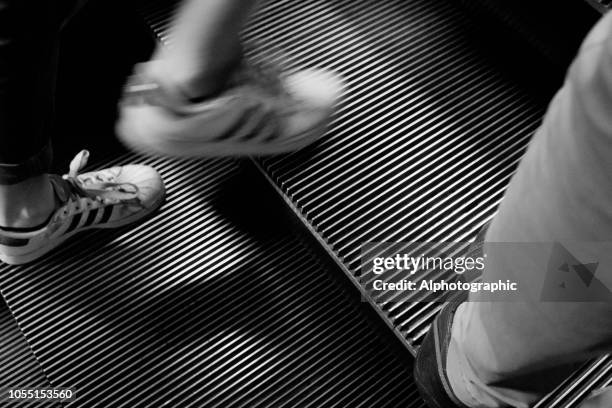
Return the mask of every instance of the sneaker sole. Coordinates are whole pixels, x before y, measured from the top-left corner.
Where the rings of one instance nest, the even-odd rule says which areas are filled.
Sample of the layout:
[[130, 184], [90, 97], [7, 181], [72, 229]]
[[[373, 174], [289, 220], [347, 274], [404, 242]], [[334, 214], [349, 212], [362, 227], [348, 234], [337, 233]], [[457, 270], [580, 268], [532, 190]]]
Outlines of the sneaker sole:
[[[172, 127], [169, 123], [158, 117], [159, 122], [156, 127], [151, 125], [151, 119], [156, 116], [153, 108], [128, 108], [122, 108], [121, 117], [117, 124], [116, 131], [120, 141], [127, 147], [140, 153], [189, 158], [257, 156], [280, 154], [298, 150], [307, 146], [318, 140], [326, 132], [332, 113], [325, 115], [327, 120], [322, 120], [312, 127], [300, 133], [292, 135], [286, 142], [280, 143], [273, 141], [266, 143], [243, 141], [228, 142], [230, 141], [211, 142], [204, 140], [181, 139], [171, 138], [161, 132], [156, 133], [153, 129], [166, 128]], [[201, 125], [194, 120], [193, 133], [201, 132]], [[151, 129], [141, 127], [143, 123], [149, 124]]]

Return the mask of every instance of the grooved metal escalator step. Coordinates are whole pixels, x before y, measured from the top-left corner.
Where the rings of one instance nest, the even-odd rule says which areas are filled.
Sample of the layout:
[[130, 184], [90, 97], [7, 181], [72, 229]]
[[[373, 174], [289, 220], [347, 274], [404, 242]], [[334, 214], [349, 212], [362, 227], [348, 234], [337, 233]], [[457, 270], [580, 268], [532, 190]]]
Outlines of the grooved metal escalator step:
[[[292, 154], [258, 160], [261, 167], [285, 195], [299, 217], [325, 244], [348, 275], [356, 279], [361, 268], [361, 245], [366, 242], [468, 242], [494, 214], [510, 178], [544, 112], [545, 104], [488, 56], [472, 38], [472, 21], [452, 2], [420, 0], [306, 0], [265, 1], [245, 32], [245, 39], [275, 52], [267, 56], [290, 68], [322, 66], [341, 72], [348, 84], [343, 103], [329, 132], [319, 143]], [[440, 304], [420, 302], [410, 294], [389, 299], [392, 293], [382, 293], [372, 300], [414, 354]], [[573, 407], [591, 390], [612, 382], [612, 360], [606, 356], [587, 365], [540, 403], [540, 407]], [[170, 43], [168, 1], [153, 1], [145, 13], [154, 32], [161, 41]], [[388, 278], [399, 281], [402, 277], [396, 274]]]
[[18, 390], [26, 388], [49, 387], [50, 384], [24, 336], [17, 324], [4, 300], [0, 298], [0, 358], [2, 362], [0, 369], [0, 405], [8, 408], [51, 407], [55, 408], [61, 405], [57, 402], [42, 400], [34, 401], [14, 399], [9, 398], [8, 389]]
[[139, 158], [128, 154], [113, 163], [145, 162], [158, 168], [168, 187], [168, 199], [161, 212], [134, 228], [85, 232], [40, 261], [25, 266], [0, 268], [0, 280], [5, 298], [54, 386], [76, 386], [78, 399], [67, 406], [83, 407], [142, 407], [159, 406], [192, 407], [422, 407], [407, 367], [388, 351], [375, 332], [315, 258], [294, 234], [275, 224], [280, 210], [265, 201], [264, 189], [232, 160], [184, 161]]

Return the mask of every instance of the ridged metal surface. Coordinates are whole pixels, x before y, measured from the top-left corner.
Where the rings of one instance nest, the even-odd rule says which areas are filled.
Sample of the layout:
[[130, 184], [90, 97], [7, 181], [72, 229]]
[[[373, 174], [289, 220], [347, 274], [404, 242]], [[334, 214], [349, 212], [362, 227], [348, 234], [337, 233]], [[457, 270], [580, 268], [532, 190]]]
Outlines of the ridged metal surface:
[[[46, 264], [28, 268], [5, 268], [2, 277], [10, 288], [6, 293], [20, 322], [55, 384], [68, 382], [84, 390], [85, 407], [99, 400], [106, 406], [153, 406], [172, 395], [185, 406], [422, 406], [405, 372], [380, 344], [351, 307], [336, 300], [336, 291], [318, 291], [325, 274], [313, 258], [294, 238], [268, 240], [255, 252], [250, 241], [210, 207], [198, 208], [186, 183], [196, 183], [201, 198], [233, 173], [234, 165], [224, 161], [198, 163], [158, 161], [175, 192], [163, 213], [138, 229], [122, 233], [93, 233], [59, 251]], [[246, 37], [275, 51], [287, 66], [328, 66], [344, 74], [348, 84], [344, 102], [328, 135], [318, 144], [291, 155], [259, 162], [332, 249], [347, 271], [356, 274], [360, 267], [359, 248], [364, 241], [468, 241], [493, 214], [526, 143], [538, 124], [544, 108], [496, 68], [471, 42], [466, 33], [470, 22], [449, 3], [424, 1], [280, 0], [263, 4]], [[611, 358], [603, 357], [578, 372], [538, 406], [571, 408], [590, 390], [610, 383]], [[391, 303], [378, 301], [381, 308], [414, 351], [438, 307], [401, 298]], [[244, 298], [236, 288], [253, 287], [252, 277], [264, 269], [270, 283], [290, 275], [295, 278], [277, 291], [256, 286], [257, 302], [270, 307], [256, 308], [248, 291]], [[168, 42], [168, 1], [153, 1], [147, 11], [152, 28], [162, 41]], [[67, 256], [94, 247], [81, 265], [67, 267]], [[242, 259], [250, 259], [246, 280], [231, 272]], [[235, 261], [219, 262], [221, 252]], [[200, 181], [200, 174], [210, 175], [207, 182]], [[307, 274], [295, 273], [298, 264]], [[219, 276], [231, 276], [222, 285]]]
[[7, 389], [14, 389], [40, 387], [49, 387], [50, 384], [24, 336], [13, 317], [4, 300], [0, 299], [0, 390], [4, 394], [0, 396], [0, 407], [58, 407], [60, 403], [45, 401], [31, 401], [5, 400]]
[[[538, 126], [545, 108], [495, 66], [469, 36], [469, 20], [449, 2], [411, 1], [336, 1], [284, 2], [285, 8], [270, 7], [261, 13], [249, 34], [271, 47], [285, 50], [297, 66], [323, 65], [342, 73], [348, 84], [344, 102], [331, 129], [323, 140], [314, 146], [287, 156], [261, 160], [261, 164], [352, 275], [358, 276], [362, 264], [360, 246], [366, 242], [469, 241], [494, 214], [509, 180], [531, 136]], [[374, 300], [414, 351], [439, 308], [439, 304], [422, 302], [415, 296], [379, 292]], [[612, 371], [608, 356], [587, 365], [540, 403], [539, 407], [573, 407], [592, 390], [610, 382]], [[400, 276], [382, 276], [389, 281], [399, 280]]]
[[[292, 13], [286, 13], [287, 23], [275, 16], [278, 25], [297, 26], [299, 18], [300, 32], [318, 33], [315, 41], [302, 40], [307, 34], [282, 37], [270, 35], [266, 39], [281, 48], [291, 47], [293, 57], [305, 65], [313, 59], [342, 73], [348, 84], [344, 103], [330, 131], [319, 144], [294, 154], [263, 160], [263, 166], [276, 181], [354, 275], [361, 269], [361, 245], [366, 242], [468, 241], [493, 215], [511, 175], [542, 115], [542, 109], [517, 85], [508, 81], [472, 44], [467, 33], [469, 23], [460, 11], [447, 2], [412, 1], [348, 2], [317, 3], [318, 7], [296, 6]], [[394, 300], [389, 317], [411, 345], [417, 345], [436, 311], [434, 305], [414, 304], [414, 298]], [[344, 28], [332, 23], [342, 15], [350, 16]]]
[[[348, 273], [357, 278], [362, 265], [360, 250], [364, 242], [471, 241], [482, 226], [492, 218], [527, 143], [539, 125], [545, 107], [488, 58], [469, 35], [471, 22], [453, 2], [433, 2], [425, 0], [307, 0], [265, 1], [245, 34], [245, 39], [267, 50], [264, 55], [288, 67], [326, 67], [341, 73], [347, 82], [344, 100], [328, 133], [319, 143], [293, 154], [260, 160], [260, 165], [291, 201], [294, 208], [327, 245]], [[424, 303], [411, 296], [395, 297], [390, 293], [380, 293], [374, 300], [406, 342], [406, 346], [414, 353], [439, 309], [439, 303]], [[540, 403], [538, 407], [573, 407], [592, 390], [608, 383], [612, 377], [608, 356], [586, 365]], [[149, 22], [158, 39], [171, 44], [168, 14], [162, 11], [150, 14]], [[154, 8], [161, 11], [163, 2], [156, 2]], [[400, 279], [393, 274], [388, 280]]]
[[[450, 2], [432, 2], [424, 0], [388, 1], [272, 1], [265, 3], [246, 34], [246, 39], [274, 51], [285, 66], [324, 66], [342, 73], [348, 84], [343, 104], [331, 129], [321, 142], [297, 153], [261, 161], [262, 166], [334, 252], [349, 272], [356, 276], [361, 266], [360, 245], [369, 241], [469, 241], [494, 214], [508, 182], [531, 136], [538, 126], [545, 107], [505, 75], [502, 68], [493, 64], [468, 35], [470, 21]], [[418, 345], [438, 309], [438, 304], [418, 302], [410, 296], [392, 298], [390, 293], [374, 298], [412, 349]], [[591, 390], [609, 383], [612, 375], [608, 356], [586, 365], [538, 406], [573, 407]]]
[[374, 332], [305, 246], [292, 234], [274, 225], [278, 212], [265, 213], [265, 207], [251, 201], [262, 198], [261, 191], [250, 191], [236, 162], [226, 160], [194, 161], [143, 160], [127, 155], [119, 163], [144, 162], [155, 166], [161, 173], [168, 187], [168, 199], [161, 212], [134, 228], [84, 233], [39, 262], [20, 267], [1, 267], [0, 276], [3, 293], [53, 385], [77, 387], [78, 400], [67, 406], [90, 407], [334, 407], [421, 407], [407, 368], [388, 352]]

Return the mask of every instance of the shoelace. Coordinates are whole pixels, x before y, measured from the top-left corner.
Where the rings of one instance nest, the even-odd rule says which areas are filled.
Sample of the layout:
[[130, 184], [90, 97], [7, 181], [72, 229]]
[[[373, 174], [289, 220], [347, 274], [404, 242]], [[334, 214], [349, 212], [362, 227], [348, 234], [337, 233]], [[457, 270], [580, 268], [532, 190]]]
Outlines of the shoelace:
[[258, 58], [249, 59], [249, 62], [244, 65], [241, 70], [242, 72], [241, 81], [253, 81], [261, 86], [265, 90], [271, 91], [277, 101], [277, 106], [282, 107], [275, 113], [287, 116], [304, 110], [305, 106], [290, 93], [285, 85], [284, 78], [290, 75], [293, 70], [281, 68], [289, 65], [281, 58], [281, 63], [277, 64], [271, 54], [264, 53]]
[[61, 177], [55, 176], [56, 190], [57, 194], [66, 195], [58, 198], [65, 203], [64, 217], [73, 212], [78, 212], [82, 210], [82, 203], [89, 209], [102, 205], [109, 205], [119, 203], [118, 199], [103, 197], [100, 194], [109, 189], [113, 189], [122, 190], [126, 192], [135, 192], [130, 190], [129, 185], [122, 185], [110, 182], [99, 174], [96, 175], [97, 179], [96, 189], [90, 188], [85, 188], [78, 177], [79, 173], [87, 164], [89, 157], [89, 152], [86, 150], [82, 150], [72, 160], [69, 167], [69, 173]]
[[285, 79], [299, 71], [297, 62], [279, 46], [272, 46], [251, 39], [243, 42], [243, 46], [245, 58], [245, 62], [241, 68], [242, 72], [246, 74], [246, 78], [252, 78], [258, 83], [263, 84], [263, 87], [273, 91], [280, 107], [283, 107], [276, 114], [291, 115], [297, 112], [301, 112], [308, 108], [287, 89]]
[[279, 68], [268, 61], [263, 59], [256, 62], [251, 61], [245, 64], [240, 70], [241, 71], [238, 75], [240, 79], [237, 81], [245, 81], [253, 80], [267, 90], [272, 91], [276, 95], [281, 95], [289, 97], [289, 93], [285, 87], [281, 79], [284, 74], [282, 72]]

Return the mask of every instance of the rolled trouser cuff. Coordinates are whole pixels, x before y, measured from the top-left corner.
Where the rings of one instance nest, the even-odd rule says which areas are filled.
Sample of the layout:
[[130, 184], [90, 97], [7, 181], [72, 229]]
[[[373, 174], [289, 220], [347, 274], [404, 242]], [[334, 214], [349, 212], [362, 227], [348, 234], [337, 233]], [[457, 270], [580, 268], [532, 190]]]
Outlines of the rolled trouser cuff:
[[38, 152], [38, 153], [19, 163], [0, 163], [0, 185], [7, 185], [19, 183], [29, 178], [43, 174], [49, 171], [52, 161], [52, 148], [50, 143]]

